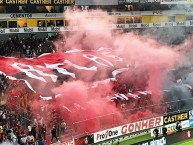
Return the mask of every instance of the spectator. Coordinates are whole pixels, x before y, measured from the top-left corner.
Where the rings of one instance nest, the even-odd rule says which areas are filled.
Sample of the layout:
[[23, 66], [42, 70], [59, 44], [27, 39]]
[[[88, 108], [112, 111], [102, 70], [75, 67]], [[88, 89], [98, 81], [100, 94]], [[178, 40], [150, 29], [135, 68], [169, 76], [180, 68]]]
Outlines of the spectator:
[[153, 132], [154, 136], [154, 138], [158, 138], [159, 132], [159, 131], [156, 127]]
[[34, 136], [29, 135], [28, 137], [27, 135], [27, 141], [28, 145], [32, 145], [36, 142], [35, 141], [33, 137]]
[[38, 144], [41, 145], [45, 145], [43, 140], [41, 140], [43, 139], [39, 140]]
[[51, 139], [51, 143], [55, 137], [56, 141], [58, 141], [57, 135], [56, 131], [57, 132], [56, 128], [54, 127], [56, 126], [54, 126], [51, 131], [52, 136]]
[[18, 145], [18, 141], [16, 135], [14, 134], [13, 133], [12, 140], [13, 145]]
[[177, 121], [176, 126], [176, 128], [177, 132], [181, 132], [182, 130], [182, 128], [181, 121]]
[[9, 124], [7, 122], [4, 128], [5, 131], [7, 131], [11, 128], [9, 128]]
[[36, 130], [36, 126], [33, 126], [31, 132], [34, 138], [35, 140], [36, 138], [37, 133]]
[[28, 127], [28, 134], [31, 135], [32, 126], [29, 124]]
[[41, 130], [44, 141], [46, 138], [46, 127], [44, 123]]
[[0, 128], [0, 143], [3, 142], [4, 138], [4, 134], [2, 128]]
[[23, 27], [27, 27], [27, 23], [25, 23], [24, 22]]
[[6, 122], [6, 113], [7, 112], [3, 111], [2, 118], [3, 124], [7, 123]]
[[63, 121], [61, 124], [61, 133], [64, 133], [66, 129], [66, 123]]
[[164, 125], [162, 128], [163, 137], [164, 136], [168, 135], [167, 134], [167, 129]]
[[27, 137], [25, 133], [23, 131], [21, 139], [21, 145], [27, 145]]
[[42, 138], [42, 133], [41, 128], [38, 132], [38, 140], [41, 140]]

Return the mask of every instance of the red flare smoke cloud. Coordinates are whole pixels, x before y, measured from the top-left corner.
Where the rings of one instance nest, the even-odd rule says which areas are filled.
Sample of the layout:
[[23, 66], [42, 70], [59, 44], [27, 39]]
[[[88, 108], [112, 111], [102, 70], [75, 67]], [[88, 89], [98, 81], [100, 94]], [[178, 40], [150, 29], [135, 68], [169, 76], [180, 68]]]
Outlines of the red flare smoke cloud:
[[[63, 51], [76, 49], [85, 50], [92, 50], [96, 51], [102, 48], [112, 50], [112, 57], [117, 56], [117, 62], [113, 63], [113, 68], [120, 68], [123, 66], [129, 66], [135, 64], [136, 69], [135, 72], [139, 82], [147, 74], [143, 74], [143, 70], [146, 69], [149, 75], [147, 88], [145, 89], [151, 91], [155, 94], [152, 98], [153, 102], [158, 103], [161, 98], [161, 84], [163, 80], [165, 70], [172, 69], [175, 62], [179, 55], [172, 49], [168, 46], [161, 44], [158, 42], [145, 36], [137, 36], [132, 33], [113, 32], [108, 26], [112, 24], [115, 21], [105, 13], [101, 11], [79, 12], [81, 11], [67, 11], [65, 14], [65, 18], [68, 22], [68, 26], [76, 26], [77, 31], [63, 33], [64, 45], [61, 45], [61, 39], [55, 42], [58, 51]], [[112, 123], [119, 123], [124, 120], [124, 116], [118, 111], [114, 104], [108, 103], [102, 95], [111, 93], [112, 89], [110, 84], [107, 84], [103, 87], [97, 90], [89, 89], [92, 83], [84, 82], [80, 80], [73, 80], [71, 81], [65, 82], [59, 87], [52, 90], [54, 94], [61, 94], [61, 96], [57, 98], [53, 104], [54, 108], [69, 108], [61, 114], [63, 118], [67, 123], [80, 122], [72, 125], [77, 126], [77, 131], [90, 132], [98, 130], [103, 127], [99, 122], [109, 124], [104, 127], [112, 127]], [[134, 121], [140, 118], [144, 118], [150, 114], [147, 110], [146, 112], [140, 111], [135, 114], [130, 116], [126, 116], [127, 120]], [[108, 76], [107, 71], [110, 67], [105, 67], [97, 66], [101, 73], [97, 76], [100, 81], [100, 76]], [[76, 72], [79, 75], [87, 79], [85, 80], [97, 80], [93, 74], [88, 72], [83, 74]], [[74, 54], [70, 58], [75, 62], [79, 63], [83, 60]], [[103, 14], [102, 18], [97, 17], [97, 13]], [[124, 82], [131, 79], [133, 78], [125, 78]], [[95, 118], [106, 115], [106, 118]], [[119, 57], [123, 59], [122, 62], [118, 61]], [[44, 102], [38, 102], [43, 106]], [[96, 17], [92, 18], [93, 14]]]
[[[67, 11], [65, 14], [65, 19], [68, 20], [68, 25], [71, 26], [77, 27], [78, 31], [64, 33], [63, 35], [65, 39], [64, 47], [61, 46], [61, 39], [55, 42], [58, 50], [71, 50], [75, 49], [90, 50], [97, 50], [100, 48], [109, 48], [113, 50], [113, 53], [124, 60], [120, 63], [115, 63], [113, 67], [118, 68], [123, 65], [128, 66], [134, 63], [140, 69], [136, 69], [136, 74], [143, 78], [142, 70], [146, 68], [149, 75], [148, 84], [147, 90], [151, 90], [155, 95], [152, 97], [153, 101], [157, 103], [161, 98], [160, 92], [162, 79], [163, 79], [164, 71], [172, 68], [175, 62], [179, 55], [167, 46], [159, 44], [159, 43], [145, 36], [137, 36], [132, 33], [125, 33], [119, 32], [115, 33], [106, 26], [111, 25], [114, 20], [107, 15], [101, 11], [81, 12], [77, 12]], [[64, 115], [66, 120], [75, 121], [79, 122], [80, 121], [89, 120], [86, 125], [82, 125], [81, 130], [91, 131], [99, 129], [99, 124], [97, 124], [98, 119], [91, 119], [93, 118], [113, 113], [116, 113], [115, 117], [111, 115], [103, 122], [108, 122], [110, 127], [113, 118], [118, 118], [119, 121], [123, 119], [123, 116], [117, 110], [114, 105], [106, 103], [102, 95], [105, 93], [109, 93], [111, 90], [111, 85], [105, 87], [109, 88], [105, 90], [101, 89], [94, 91], [90, 91], [87, 83], [79, 81], [72, 81], [63, 83], [63, 85], [58, 88], [53, 89], [54, 94], [62, 94], [60, 98], [56, 99], [55, 106], [66, 106], [70, 108], [70, 106], [80, 107], [79, 110], [80, 111], [70, 112], [68, 116]], [[137, 119], [139, 116], [144, 117], [149, 113], [138, 112], [136, 115], [128, 117], [132, 121]], [[93, 75], [87, 73], [85, 74], [80, 74], [92, 81]], [[105, 76], [108, 68], [101, 68], [98, 66], [102, 71], [102, 76]], [[79, 62], [82, 60], [75, 55], [72, 56], [74, 61]], [[100, 18], [95, 15], [98, 13], [105, 15], [101, 18]], [[97, 17], [92, 18], [93, 14]], [[128, 80], [131, 78], [127, 78]]]

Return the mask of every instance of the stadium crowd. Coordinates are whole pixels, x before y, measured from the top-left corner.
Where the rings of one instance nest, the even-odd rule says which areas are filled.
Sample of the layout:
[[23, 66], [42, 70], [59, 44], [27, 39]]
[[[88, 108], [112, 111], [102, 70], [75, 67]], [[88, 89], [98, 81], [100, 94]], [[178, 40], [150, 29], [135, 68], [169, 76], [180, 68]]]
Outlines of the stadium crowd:
[[30, 145], [34, 144], [37, 139], [40, 145], [44, 145], [43, 137], [44, 137], [45, 126], [43, 125], [39, 131], [37, 131], [37, 128], [35, 124], [33, 125], [28, 124], [28, 128], [24, 128], [24, 123], [25, 119], [23, 119], [23, 114], [18, 114], [14, 112], [10, 112], [6, 109], [1, 109], [0, 114], [0, 142], [11, 142], [15, 145], [19, 143], [19, 144], [24, 145]]
[[35, 57], [40, 55], [44, 53], [53, 53], [55, 50], [53, 42], [57, 37], [57, 36], [48, 37], [44, 38], [38, 38], [35, 36], [31, 36], [27, 38], [20, 39], [16, 36], [14, 37], [9, 37], [9, 39], [0, 42], [0, 55], [5, 56], [25, 57]]
[[[131, 3], [125, 3], [117, 5], [112, 5], [106, 6], [108, 5], [102, 6], [95, 5], [91, 6], [92, 5], [86, 6], [88, 5], [80, 6], [66, 6], [58, 8], [54, 7], [46, 7], [42, 6], [41, 8], [36, 9], [36, 13], [64, 13], [62, 12], [68, 9], [75, 10], [75, 9], [86, 10], [101, 9], [109, 12], [116, 11], [125, 11], [123, 12], [130, 11], [150, 11], [167, 10], [184, 10], [191, 9], [192, 6], [187, 7], [186, 5], [174, 5], [176, 4], [170, 5], [163, 5], [158, 2], [154, 2], [150, 4], [148, 3], [144, 0], [140, 0], [140, 3], [134, 2], [135, 3], [129, 2]], [[20, 13], [31, 13], [30, 9], [29, 9], [24, 6], [19, 8], [18, 8], [17, 12]]]
[[[5, 75], [1, 74], [0, 77], [0, 99], [1, 103], [0, 110], [0, 143], [5, 142], [10, 142], [14, 144], [14, 145], [18, 144], [25, 145], [31, 145], [36, 144], [40, 145], [51, 144], [51, 143], [59, 140], [59, 136], [65, 133], [66, 129], [66, 123], [63, 121], [60, 122], [58, 118], [56, 117], [56, 113], [52, 112], [51, 116], [51, 120], [52, 122], [45, 125], [40, 119], [41, 119], [41, 117], [37, 115], [32, 113], [30, 106], [27, 104], [24, 105], [21, 100], [22, 96], [21, 94], [17, 96], [12, 93], [10, 97], [6, 96], [6, 104], [5, 102], [3, 106], [3, 99], [5, 95], [6, 91], [10, 91], [10, 88], [15, 88], [18, 86], [22, 86], [22, 82], [21, 81], [17, 81], [11, 82], [10, 81]], [[28, 93], [24, 87], [20, 87], [22, 88], [26, 91], [23, 95], [28, 95], [25, 93]], [[29, 92], [28, 97], [32, 96], [33, 95]], [[30, 98], [27, 99], [30, 101]]]

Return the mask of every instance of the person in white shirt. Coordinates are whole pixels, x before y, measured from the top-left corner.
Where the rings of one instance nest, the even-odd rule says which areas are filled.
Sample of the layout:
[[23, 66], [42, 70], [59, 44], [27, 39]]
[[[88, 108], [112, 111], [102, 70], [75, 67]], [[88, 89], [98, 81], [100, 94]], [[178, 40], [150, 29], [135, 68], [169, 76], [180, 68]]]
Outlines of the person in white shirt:
[[12, 141], [13, 145], [18, 145], [18, 144], [17, 141], [18, 143], [16, 135], [13, 134], [12, 137]]
[[4, 123], [6, 123], [6, 112], [3, 112], [2, 116], [3, 122]]
[[26, 145], [27, 140], [27, 136], [24, 134], [21, 139], [21, 145]]
[[29, 124], [28, 127], [28, 134], [31, 135], [32, 126]]

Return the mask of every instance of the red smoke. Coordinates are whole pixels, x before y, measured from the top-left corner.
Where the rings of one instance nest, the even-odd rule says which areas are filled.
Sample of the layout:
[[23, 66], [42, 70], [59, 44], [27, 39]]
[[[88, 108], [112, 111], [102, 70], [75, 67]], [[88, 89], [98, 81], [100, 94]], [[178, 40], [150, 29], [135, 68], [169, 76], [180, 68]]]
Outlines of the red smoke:
[[[56, 98], [52, 98], [52, 101], [44, 101], [40, 99], [34, 101], [30, 104], [35, 118], [39, 117], [39, 119], [50, 127], [55, 123], [51, 124], [50, 123], [54, 117], [56, 123], [60, 122], [55, 118], [61, 118], [66, 122], [68, 127], [72, 127], [74, 129], [75, 135], [101, 130], [125, 123], [128, 121], [135, 121], [146, 118], [153, 117], [150, 109], [134, 111], [137, 113], [127, 112], [121, 112], [116, 108], [114, 103], [107, 101], [106, 96], [113, 94], [111, 83], [94, 84], [95, 81], [100, 81], [112, 77], [112, 71], [121, 68], [128, 68], [121, 81], [127, 83], [133, 80], [136, 87], [145, 86], [147, 91], [152, 91], [152, 103], [158, 103], [162, 97], [161, 94], [161, 86], [166, 70], [172, 69], [178, 55], [174, 50], [146, 36], [138, 36], [131, 33], [113, 32], [115, 31], [108, 28], [115, 20], [113, 20], [108, 16], [100, 11], [92, 11], [90, 12], [66, 12], [66, 18], [69, 22], [69, 26], [76, 26], [77, 31], [63, 33], [64, 41], [62, 45], [63, 40], [58, 40], [55, 44], [58, 50], [58, 51], [75, 50], [73, 49], [86, 50], [94, 50], [90, 52], [65, 53], [59, 52], [34, 59], [33, 60], [29, 59], [23, 60], [14, 59], [8, 62], [6, 58], [1, 58], [3, 62], [2, 64], [3, 70], [10, 72], [11, 65], [3, 65], [6, 61], [7, 64], [19, 61], [31, 65], [39, 65], [44, 66], [45, 63], [49, 64], [62, 63], [66, 60], [70, 60], [71, 64], [65, 64], [58, 66], [61, 68], [66, 68], [71, 72], [75, 71], [76, 77], [75, 79], [70, 79], [57, 88], [51, 88], [55, 85], [48, 85], [49, 81], [47, 79], [45, 84], [38, 84], [36, 80], [33, 79], [35, 84], [40, 91], [48, 92], [51, 90]], [[90, 57], [97, 56], [105, 59], [97, 59], [98, 64], [82, 56], [87, 53]], [[96, 68], [96, 70], [84, 70], [76, 69], [71, 65], [75, 64], [83, 67], [87, 65], [87, 68]], [[97, 13], [102, 13], [102, 21], [97, 15]], [[42, 71], [47, 71], [49, 74], [49, 69], [44, 68], [43, 66]], [[143, 84], [147, 78], [147, 86]], [[17, 95], [17, 92], [12, 92], [13, 96]], [[95, 15], [95, 18], [91, 18], [90, 15]], [[11, 71], [15, 74], [16, 68]], [[132, 109], [139, 107], [135, 105]], [[95, 88], [91, 88], [94, 86], [98, 86]], [[62, 94], [58, 97], [56, 96]], [[153, 105], [149, 103], [148, 105]]]
[[[130, 68], [134, 71], [139, 83], [145, 77], [144, 69], [149, 76], [146, 90], [152, 91], [153, 93], [152, 101], [156, 103], [160, 101], [161, 97], [161, 84], [165, 70], [173, 68], [175, 61], [178, 57], [178, 54], [176, 53], [167, 46], [162, 45], [157, 42], [156, 41], [144, 36], [137, 36], [132, 33], [116, 33], [108, 27], [112, 22], [111, 18], [104, 13], [103, 20], [102, 20], [97, 17], [91, 19], [90, 15], [95, 15], [99, 12], [102, 13], [101, 11], [83, 12], [77, 11], [79, 12], [66, 12], [66, 17], [65, 19], [69, 21], [68, 26], [76, 26], [77, 31], [67, 32], [64, 35], [65, 40], [63, 45], [61, 45], [61, 40], [59, 40], [55, 43], [58, 50], [71, 50], [75, 49], [90, 50], [97, 50], [100, 48], [110, 48], [112, 54], [111, 58], [106, 57], [109, 60], [114, 57], [114, 59], [118, 61], [113, 62], [112, 67], [115, 68], [127, 67], [136, 64]], [[69, 124], [75, 128], [76, 133], [91, 132], [106, 128], [110, 128], [113, 125], [121, 122], [126, 120], [135, 121], [140, 118], [151, 117], [151, 113], [140, 111], [133, 115], [123, 117], [122, 113], [118, 112], [114, 104], [105, 101], [104, 94], [111, 94], [111, 86], [108, 84], [96, 90], [90, 89], [92, 85], [92, 82], [83, 82], [79, 80], [75, 81], [64, 82], [63, 85], [52, 90], [54, 94], [61, 94], [61, 96], [55, 99], [52, 103], [52, 110], [56, 109], [60, 109], [62, 118]], [[87, 80], [99, 80], [104, 76], [108, 76], [108, 67], [97, 65], [100, 74], [96, 75], [87, 71], [83, 74], [76, 72], [81, 76]], [[78, 63], [83, 60], [76, 55], [72, 55], [73, 61]], [[125, 77], [124, 81], [128, 81], [133, 78]], [[123, 58], [123, 60], [119, 60], [118, 58]]]
[[[90, 91], [89, 86], [89, 85], [80, 81], [75, 81], [71, 82], [65, 83], [60, 87], [53, 90], [54, 94], [62, 93], [62, 96], [57, 99], [55, 105], [60, 107], [61, 110], [62, 106], [69, 109], [70, 116], [67, 116], [70, 118], [63, 118], [69, 122], [67, 123], [74, 122], [80, 122], [76, 124], [79, 126], [76, 130], [84, 132], [85, 131], [90, 132], [100, 128], [100, 120], [103, 121], [108, 122], [108, 125], [104, 127], [112, 126], [109, 123], [110, 122], [114, 121], [114, 117], [118, 117], [122, 121], [122, 117], [115, 107], [108, 103], [105, 99], [101, 97], [103, 93], [107, 93], [103, 91], [100, 92], [98, 89], [98, 92]], [[117, 114], [106, 116], [104, 116], [112, 113], [117, 113]], [[97, 119], [96, 118], [96, 117], [102, 117]], [[105, 91], [107, 91], [107, 92], [111, 89]]]
[[[44, 56], [47, 64], [54, 59], [69, 60], [74, 64], [82, 66], [86, 65], [91, 66], [97, 66], [97, 71], [83, 71], [73, 70], [69, 63], [68, 67], [74, 71], [79, 76], [80, 80], [71, 79], [67, 82], [64, 82], [60, 87], [52, 89], [53, 95], [62, 94], [51, 101], [35, 100], [31, 105], [31, 109], [35, 115], [40, 115], [43, 119], [43, 123], [49, 124], [50, 118], [55, 115], [53, 112], [59, 109], [60, 111], [60, 116], [67, 124], [75, 129], [76, 134], [95, 131], [106, 128], [110, 128], [115, 125], [120, 124], [126, 121], [136, 121], [143, 118], [152, 117], [151, 111], [145, 110], [139, 111], [135, 114], [130, 113], [126, 115], [124, 113], [120, 113], [113, 103], [111, 103], [104, 98], [112, 93], [112, 87], [110, 83], [107, 83], [103, 85], [99, 85], [96, 89], [91, 89], [94, 80], [102, 80], [110, 74], [114, 70], [118, 68], [128, 68], [127, 74], [122, 81], [127, 82], [133, 79], [133, 73], [137, 77], [136, 82], [141, 83], [145, 75], [149, 74], [146, 90], [149, 90], [153, 92], [152, 102], [157, 103], [161, 100], [161, 85], [164, 73], [168, 69], [172, 69], [175, 62], [178, 57], [178, 54], [167, 46], [159, 43], [145, 36], [138, 36], [131, 33], [123, 33], [120, 31], [113, 32], [110, 28], [112, 24], [115, 20], [113, 20], [105, 13], [99, 11], [83, 12], [77, 11], [79, 12], [66, 12], [66, 17], [65, 19], [69, 21], [68, 26], [76, 26], [77, 31], [67, 32], [62, 36], [66, 39], [59, 40], [55, 42], [58, 51], [63, 51], [77, 49], [98, 51], [104, 49], [103, 58], [113, 63], [111, 64], [105, 62], [106, 66], [97, 64], [90, 64], [89, 62], [85, 62], [85, 58], [79, 57], [81, 52], [68, 55], [60, 53], [52, 54], [54, 55]], [[40, 58], [34, 59], [39, 63], [44, 63]], [[102, 13], [102, 20], [97, 15], [97, 13]], [[93, 51], [93, 55], [101, 55], [101, 54]], [[98, 60], [99, 62], [104, 64], [104, 60]], [[91, 18], [91, 16], [95, 15], [95, 18]], [[147, 74], [143, 74], [145, 69]], [[48, 88], [45, 92], [53, 88]], [[112, 53], [107, 56], [110, 52]], [[39, 84], [36, 85], [41, 87]]]
[[[148, 70], [149, 75], [148, 86], [147, 90], [151, 90], [156, 94], [160, 94], [160, 87], [164, 71], [172, 68], [178, 56], [179, 55], [170, 48], [151, 39], [146, 36], [137, 36], [132, 33], [115, 33], [110, 29], [106, 26], [111, 26], [112, 22], [117, 20], [113, 19], [104, 12], [100, 11], [94, 11], [84, 12], [76, 11], [78, 12], [66, 11], [66, 18], [69, 22], [68, 21], [69, 26], [75, 26], [78, 31], [74, 32], [67, 32], [65, 36], [65, 43], [64, 48], [58, 47], [58, 50], [64, 49], [65, 50], [77, 49], [90, 50], [97, 50], [102, 47], [103, 48], [110, 48], [114, 50], [120, 50], [112, 52], [116, 55], [124, 59], [122, 63], [124, 65], [130, 65], [134, 62], [140, 67]], [[141, 77], [143, 74], [142, 70], [138, 69], [137, 70], [136, 74], [140, 74]], [[153, 98], [155, 102], [160, 100], [162, 98]], [[114, 64], [115, 67], [120, 67], [120, 63], [118, 64]], [[79, 62], [79, 57], [75, 59]], [[93, 77], [88, 74], [87, 77]], [[104, 74], [107, 72], [103, 70]], [[91, 16], [95, 16], [92, 19]]]

